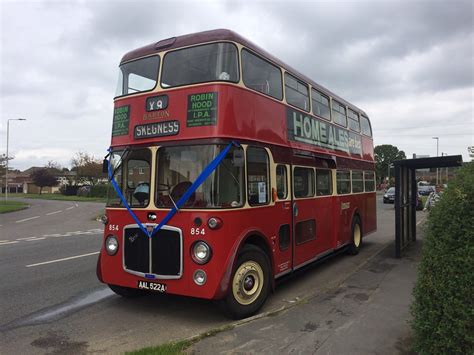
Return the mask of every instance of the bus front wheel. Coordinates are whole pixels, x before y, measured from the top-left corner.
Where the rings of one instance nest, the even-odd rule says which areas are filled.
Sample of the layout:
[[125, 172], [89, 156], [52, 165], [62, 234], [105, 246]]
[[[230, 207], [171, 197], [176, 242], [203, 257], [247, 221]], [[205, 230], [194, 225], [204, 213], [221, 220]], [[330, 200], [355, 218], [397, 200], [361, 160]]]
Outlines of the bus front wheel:
[[348, 253], [351, 255], [357, 255], [359, 252], [360, 248], [362, 244], [362, 231], [360, 219], [357, 215], [353, 220], [352, 225], [351, 232], [352, 230], [352, 237], [351, 242], [348, 249]]
[[231, 316], [236, 319], [240, 319], [248, 317], [256, 313], [264, 303], [269, 293], [270, 287], [270, 264], [267, 255], [259, 248], [253, 245], [245, 245], [240, 252], [233, 271], [229, 292], [225, 300], [226, 307]]

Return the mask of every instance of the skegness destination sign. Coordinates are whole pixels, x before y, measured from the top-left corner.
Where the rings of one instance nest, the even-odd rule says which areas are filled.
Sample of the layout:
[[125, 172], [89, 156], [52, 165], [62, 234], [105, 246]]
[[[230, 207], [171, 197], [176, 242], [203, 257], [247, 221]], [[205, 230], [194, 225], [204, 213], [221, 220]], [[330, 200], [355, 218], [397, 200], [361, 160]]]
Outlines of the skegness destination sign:
[[360, 135], [354, 133], [325, 121], [316, 118], [302, 113], [288, 107], [287, 114], [288, 140], [305, 143], [329, 149], [342, 151], [348, 153], [362, 155], [362, 145]]
[[179, 133], [179, 121], [174, 120], [172, 121], [166, 121], [146, 124], [140, 125], [135, 126], [134, 133], [134, 138], [137, 139], [157, 137], [168, 136], [175, 135]]

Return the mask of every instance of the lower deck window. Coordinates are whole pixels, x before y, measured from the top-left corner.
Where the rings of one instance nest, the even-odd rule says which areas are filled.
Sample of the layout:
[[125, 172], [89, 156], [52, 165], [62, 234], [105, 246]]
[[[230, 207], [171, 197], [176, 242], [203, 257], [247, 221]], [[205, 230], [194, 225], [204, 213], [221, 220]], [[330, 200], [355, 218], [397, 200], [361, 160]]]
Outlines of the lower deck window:
[[332, 175], [330, 170], [325, 170], [317, 169], [316, 172], [316, 195], [318, 196], [331, 195], [332, 193]]
[[314, 196], [314, 187], [315, 183], [314, 178], [314, 170], [311, 168], [295, 167], [293, 174], [294, 196], [297, 198], [311, 197]]
[[363, 172], [357, 171], [353, 171], [352, 174], [352, 192], [357, 193], [362, 192], [364, 191]]
[[269, 158], [264, 148], [250, 147], [247, 150], [247, 169], [248, 191], [248, 201], [250, 205], [261, 205], [269, 203], [270, 190], [269, 181]]
[[337, 193], [340, 194], [350, 194], [351, 192], [351, 178], [350, 171], [337, 171], [336, 176]]

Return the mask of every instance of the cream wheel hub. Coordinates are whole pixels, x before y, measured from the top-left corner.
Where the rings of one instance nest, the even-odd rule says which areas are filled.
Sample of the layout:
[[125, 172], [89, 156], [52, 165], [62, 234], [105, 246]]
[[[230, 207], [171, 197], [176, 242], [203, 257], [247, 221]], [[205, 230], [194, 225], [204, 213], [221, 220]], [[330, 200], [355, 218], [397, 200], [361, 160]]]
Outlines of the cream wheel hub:
[[355, 246], [358, 247], [360, 246], [361, 240], [361, 231], [359, 223], [354, 226], [354, 230], [353, 241]]
[[232, 290], [235, 300], [242, 305], [248, 305], [254, 302], [260, 295], [263, 287], [264, 277], [263, 270], [259, 264], [253, 261], [246, 261], [239, 266], [234, 275], [232, 285]]

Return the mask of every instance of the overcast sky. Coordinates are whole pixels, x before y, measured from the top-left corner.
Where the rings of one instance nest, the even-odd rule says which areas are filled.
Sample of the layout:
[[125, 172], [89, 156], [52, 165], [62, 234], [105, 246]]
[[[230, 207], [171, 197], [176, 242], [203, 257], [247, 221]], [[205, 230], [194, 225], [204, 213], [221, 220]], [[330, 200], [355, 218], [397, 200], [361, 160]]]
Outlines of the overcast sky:
[[462, 154], [464, 161], [469, 161], [467, 147], [474, 144], [474, 30], [472, 1], [324, 1], [245, 1], [186, 2], [170, 1], [0, 1], [1, 45], [1, 72], [0, 153], [5, 153], [7, 118], [26, 118], [27, 122], [10, 122], [10, 166], [23, 170], [31, 166], [43, 166], [51, 160], [69, 168], [71, 157], [78, 151], [88, 152], [99, 158], [105, 154], [110, 142], [113, 102], [119, 60], [126, 51], [169, 37], [218, 28], [228, 28], [241, 34], [332, 91], [366, 111], [371, 118], [376, 144], [394, 144], [410, 157], [413, 153], [436, 156], [436, 141], [431, 137], [439, 136], [439, 153]]

